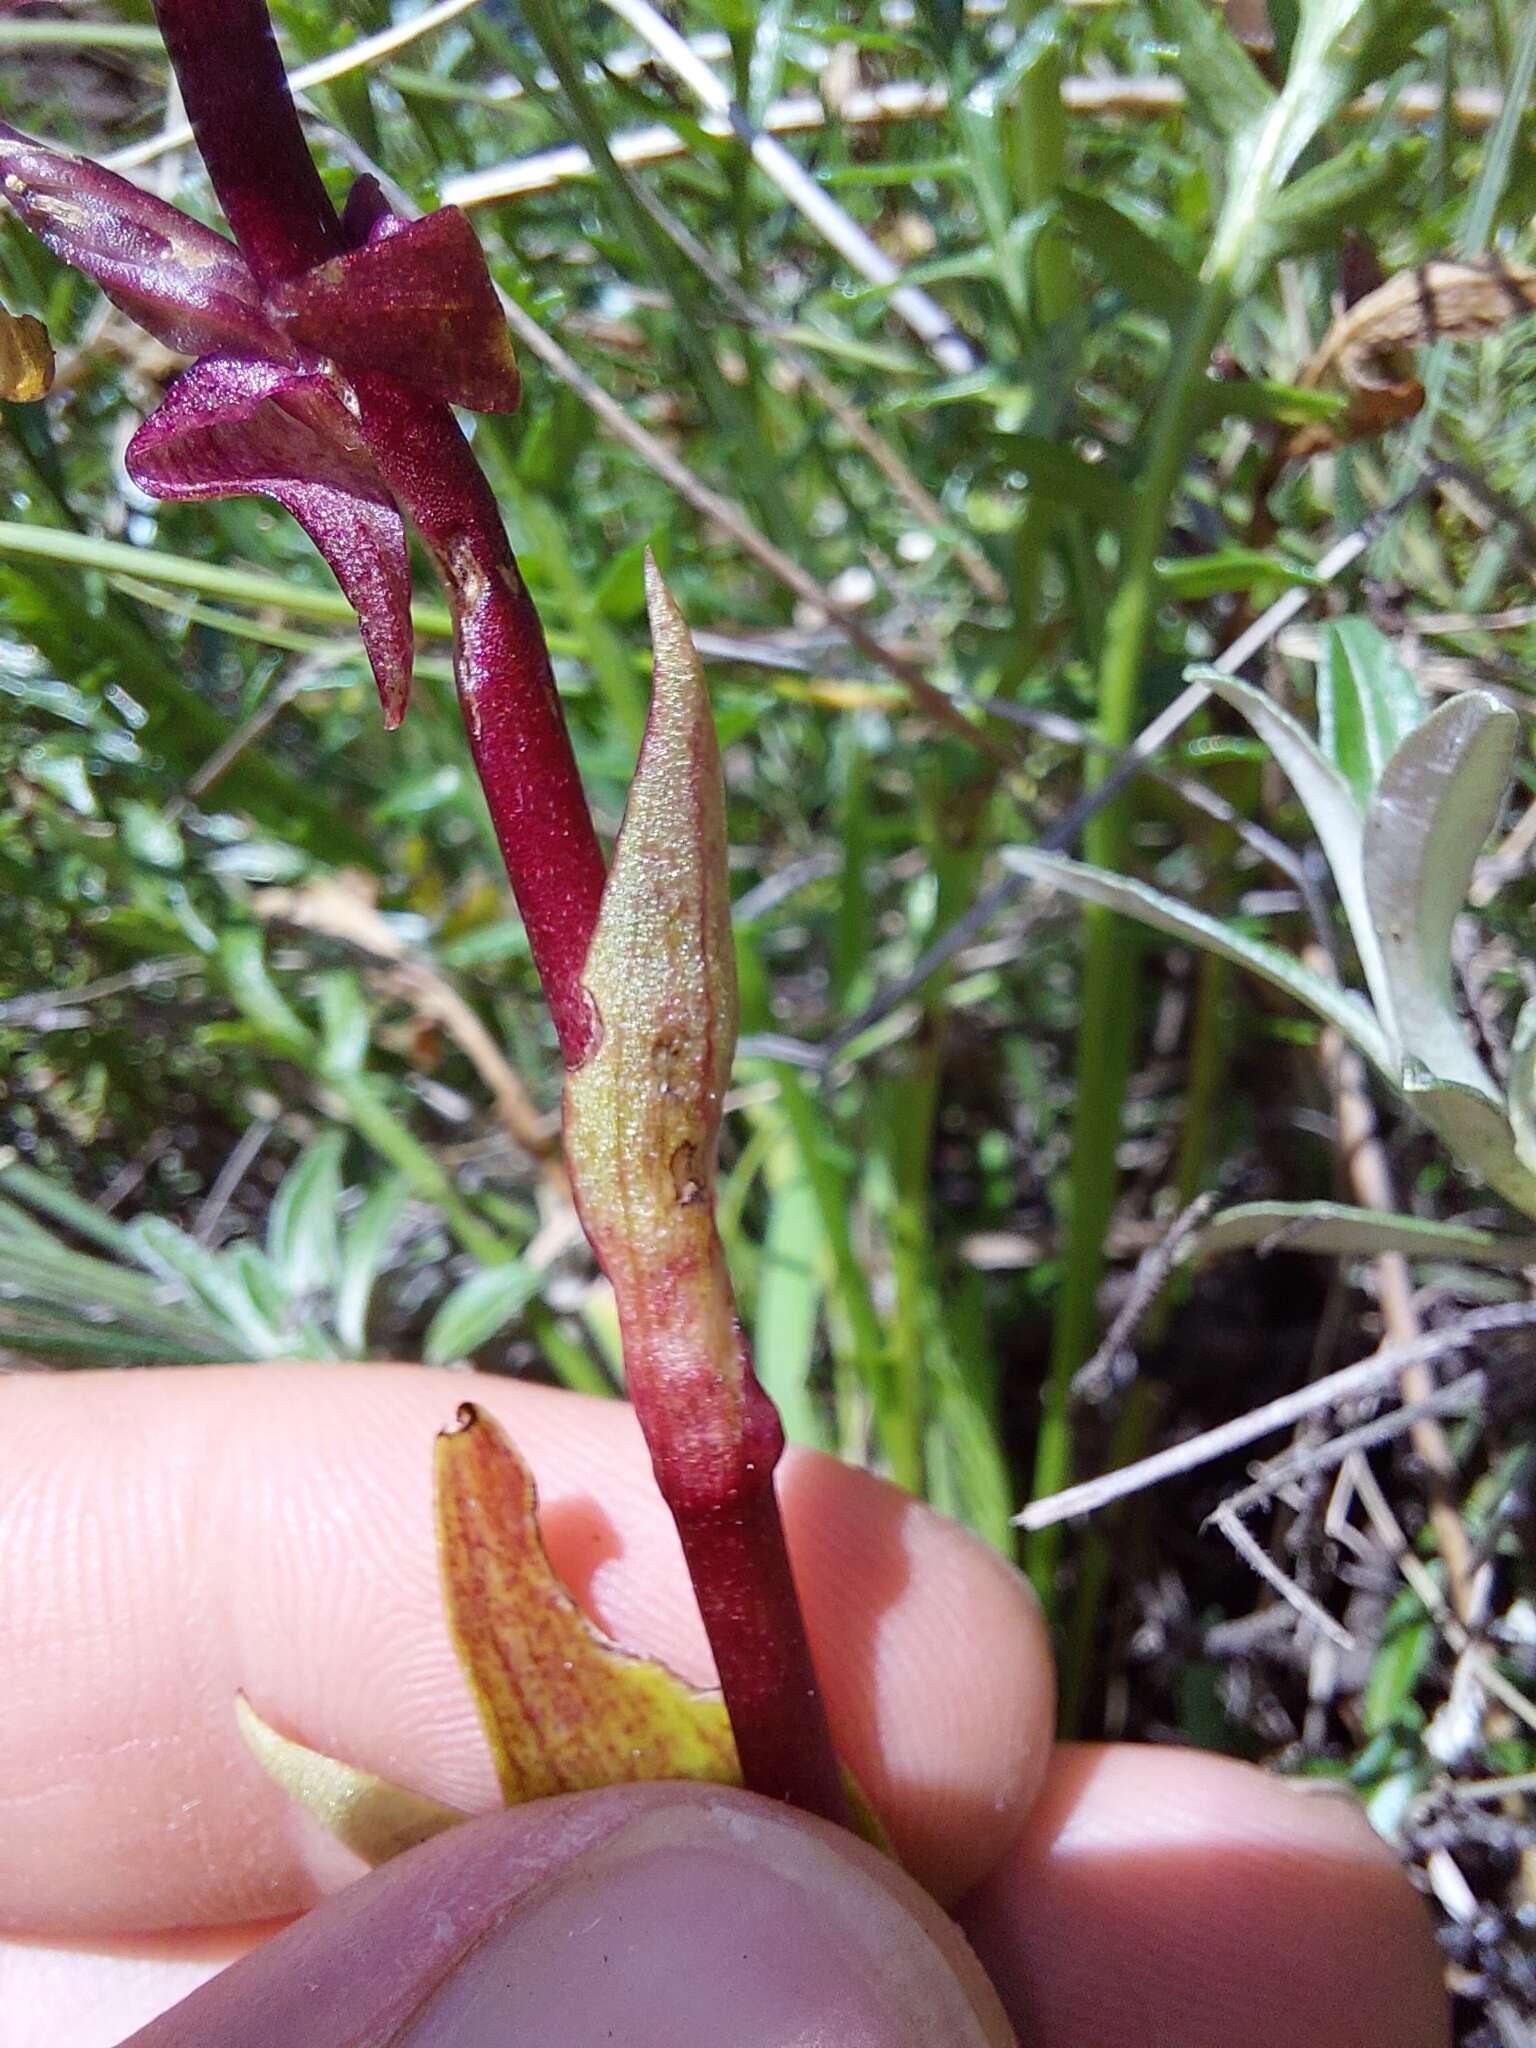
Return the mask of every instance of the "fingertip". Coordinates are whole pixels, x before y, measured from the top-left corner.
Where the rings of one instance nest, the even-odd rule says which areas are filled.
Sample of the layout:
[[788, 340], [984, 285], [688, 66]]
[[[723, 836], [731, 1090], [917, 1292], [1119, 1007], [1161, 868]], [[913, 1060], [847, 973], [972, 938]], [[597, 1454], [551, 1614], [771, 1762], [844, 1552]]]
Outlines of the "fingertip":
[[1048, 1638], [1037, 1602], [1022, 1575], [981, 1541], [890, 1484], [824, 1456], [803, 1452], [787, 1460], [781, 1487], [788, 1539], [837, 1739], [846, 1759], [887, 1824], [898, 1858], [937, 1898], [953, 1901], [978, 1881], [1012, 1841], [1038, 1790], [1050, 1754], [1055, 1684]]
[[1198, 1753], [1117, 1745], [1059, 1750], [1038, 1803], [1014, 1847], [961, 1909], [960, 1917], [1016, 2022], [1040, 2048], [1108, 2048], [1128, 2040], [1223, 2048], [1235, 2040], [1262, 2040], [1267, 2048], [1443, 2048], [1449, 2037], [1448, 2008], [1428, 1916], [1395, 1859], [1351, 1798], [1310, 1792], [1248, 1766]]
[[[329, 1365], [96, 1374], [12, 1388], [0, 1456], [0, 1660], [9, 1702], [0, 1744], [0, 1926], [54, 1932], [262, 1917], [299, 1910], [355, 1874], [355, 1864], [288, 1809], [242, 1748], [232, 1702], [243, 1690], [266, 1719], [306, 1743], [467, 1811], [493, 1804], [496, 1789], [482, 1733], [444, 1627], [431, 1528], [432, 1439], [467, 1392], [503, 1422], [535, 1469], [550, 1557], [577, 1597], [619, 1641], [707, 1682], [709, 1657], [677, 1542], [628, 1408], [502, 1380], [454, 1378], [419, 1368]], [[785, 1520], [836, 1737], [915, 1875], [945, 1899], [968, 1889], [1010, 1840], [1040, 1778], [1051, 1721], [1050, 1667], [1038, 1614], [1017, 1575], [985, 1547], [889, 1486], [824, 1458], [785, 1461]]]
[[995, 1994], [958, 1930], [908, 1877], [853, 1837], [777, 1804], [718, 1787], [647, 1785], [546, 1801], [472, 1822], [414, 1850], [330, 1901], [132, 2038], [144, 2048], [185, 2048], [217, 2039], [224, 2048], [255, 2048], [300, 2039], [313, 2048], [389, 2039], [405, 2048], [497, 2048], [510, 2041], [672, 2048], [679, 2042], [728, 2039], [739, 2048], [836, 2039], [842, 2048], [1010, 2048], [1011, 2033]]

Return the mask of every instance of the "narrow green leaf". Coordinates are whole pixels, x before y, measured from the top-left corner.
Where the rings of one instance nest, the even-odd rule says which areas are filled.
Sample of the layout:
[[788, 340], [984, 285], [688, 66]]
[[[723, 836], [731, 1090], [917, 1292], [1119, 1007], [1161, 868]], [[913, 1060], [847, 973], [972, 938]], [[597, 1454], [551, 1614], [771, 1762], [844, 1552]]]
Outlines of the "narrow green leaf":
[[347, 970], [336, 970], [321, 976], [316, 993], [321, 1023], [321, 1066], [329, 1077], [360, 1073], [366, 1058], [371, 1030], [371, 1014], [357, 977]]
[[1198, 280], [1155, 234], [1118, 206], [1097, 195], [1066, 188], [1057, 198], [1061, 219], [1110, 283], [1131, 302], [1172, 322], [1185, 316], [1198, 288]]
[[145, 1264], [172, 1280], [185, 1281], [230, 1337], [230, 1358], [260, 1359], [281, 1356], [286, 1349], [283, 1333], [253, 1299], [250, 1290], [231, 1261], [203, 1247], [160, 1217], [141, 1217], [131, 1227]]
[[540, 1291], [545, 1276], [537, 1269], [515, 1260], [479, 1271], [458, 1285], [435, 1313], [426, 1335], [422, 1356], [428, 1365], [446, 1365], [466, 1358], [507, 1326]]
[[410, 1197], [410, 1183], [398, 1174], [374, 1186], [341, 1238], [333, 1325], [347, 1356], [365, 1357], [368, 1309], [373, 1287]]
[[1504, 1104], [1491, 1101], [1482, 1090], [1432, 1076], [1410, 1060], [1400, 1085], [1406, 1103], [1437, 1134], [1461, 1167], [1473, 1173], [1527, 1215], [1536, 1216], [1536, 1175], [1521, 1160]]
[[119, 1256], [132, 1256], [131, 1234], [126, 1227], [35, 1168], [20, 1162], [0, 1168], [0, 1187], [74, 1231]]
[[1327, 858], [1358, 951], [1368, 987], [1385, 1031], [1391, 1031], [1391, 1012], [1386, 1003], [1387, 985], [1371, 916], [1365, 900], [1362, 857], [1363, 815], [1345, 778], [1301, 725], [1257, 688], [1214, 669], [1190, 669], [1189, 678], [1202, 680], [1221, 698], [1241, 713], [1272, 753], [1304, 805]]
[[1344, 1257], [1372, 1257], [1393, 1252], [1411, 1259], [1430, 1259], [1515, 1270], [1536, 1263], [1536, 1238], [1516, 1238], [1465, 1226], [1325, 1201], [1303, 1202], [1271, 1201], [1236, 1205], [1221, 1212], [1193, 1239], [1186, 1256], [1200, 1258], [1252, 1247]]
[[1345, 232], [1363, 220], [1386, 194], [1402, 187], [1425, 152], [1421, 138], [1397, 136], [1384, 141], [1376, 136], [1355, 140], [1295, 178], [1266, 208], [1260, 239], [1265, 260], [1271, 262], [1308, 251], [1334, 249]]
[[1225, 592], [1250, 590], [1261, 584], [1303, 585], [1317, 582], [1315, 572], [1305, 563], [1288, 561], [1267, 550], [1231, 546], [1215, 552], [1193, 556], [1160, 558], [1156, 564], [1158, 579], [1166, 594], [1178, 601], [1190, 601]]
[[1368, 1737], [1393, 1728], [1411, 1708], [1416, 1687], [1434, 1647], [1435, 1631], [1433, 1623], [1424, 1615], [1416, 1596], [1410, 1596], [1400, 1610], [1396, 1602], [1371, 1668], [1362, 1699], [1362, 1722]]
[[1518, 1155], [1526, 1168], [1536, 1173], [1536, 999], [1530, 999], [1522, 1007], [1513, 1033], [1507, 1077], [1508, 1110]]
[[1004, 853], [1007, 866], [1081, 900], [1095, 903], [1236, 962], [1288, 994], [1345, 1034], [1379, 1070], [1391, 1078], [1392, 1053], [1374, 1015], [1358, 997], [1316, 974], [1275, 945], [1246, 935], [1150, 886], [1029, 847], [1011, 847]]
[[753, 1329], [754, 1362], [758, 1378], [777, 1406], [787, 1434], [792, 1441], [826, 1447], [826, 1433], [809, 1388], [823, 1288], [823, 1240], [815, 1192], [803, 1172], [780, 1173], [770, 1204], [763, 1244]]
[[313, 1035], [279, 992], [266, 967], [261, 933], [252, 927], [237, 927], [226, 932], [219, 942], [218, 958], [226, 988], [233, 1002], [274, 1048], [292, 1058], [302, 1059], [313, 1052]]
[[286, 1174], [273, 1199], [269, 1213], [266, 1237], [267, 1255], [281, 1283], [291, 1295], [301, 1296], [335, 1284], [339, 1269], [337, 1217], [341, 1191], [341, 1161], [346, 1139], [342, 1132], [326, 1132], [310, 1144]]
[[1225, 22], [1220, 9], [1203, 0], [1154, 0], [1152, 12], [1169, 60], [1183, 82], [1193, 105], [1212, 129], [1230, 141], [1243, 136], [1265, 120], [1274, 104], [1273, 92]]
[[1196, 411], [1202, 427], [1234, 417], [1298, 426], [1338, 418], [1347, 408], [1347, 397], [1340, 391], [1301, 386], [1264, 378], [1223, 379], [1205, 378], [1196, 395]]
[[1323, 627], [1317, 684], [1319, 735], [1323, 749], [1349, 782], [1363, 815], [1390, 758], [1426, 717], [1426, 708], [1414, 678], [1389, 641], [1368, 619], [1353, 618], [1333, 621]]
[[1040, 436], [1021, 433], [995, 435], [990, 446], [1004, 468], [1023, 472], [1032, 490], [1062, 507], [1085, 511], [1104, 523], [1119, 525], [1127, 520], [1134, 502], [1134, 486], [1104, 466], [1088, 461], [1068, 447]]
[[179, 830], [154, 806], [135, 801], [127, 801], [118, 808], [117, 820], [125, 850], [137, 861], [167, 871], [179, 871], [184, 865], [185, 851]]

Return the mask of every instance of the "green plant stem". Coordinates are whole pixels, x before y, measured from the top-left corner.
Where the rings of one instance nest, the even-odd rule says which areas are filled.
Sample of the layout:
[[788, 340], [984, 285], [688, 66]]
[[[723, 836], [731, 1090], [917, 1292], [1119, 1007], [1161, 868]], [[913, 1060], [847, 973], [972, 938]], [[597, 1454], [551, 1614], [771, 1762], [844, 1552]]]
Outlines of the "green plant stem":
[[[0, 557], [34, 558], [192, 591], [231, 603], [279, 609], [291, 616], [355, 626], [356, 613], [341, 592], [260, 573], [229, 568], [215, 563], [48, 526], [0, 520]], [[453, 636], [453, 619], [445, 606], [418, 603], [412, 606], [412, 621], [417, 634], [445, 640]], [[577, 634], [549, 632], [546, 636], [554, 652], [583, 653], [585, 644]]]
[[931, 1280], [929, 1187], [944, 1038], [943, 1017], [936, 1008], [928, 1009], [913, 1056], [902, 1066], [895, 1084], [900, 1098], [890, 1117], [895, 1203], [890, 1222], [890, 1242], [896, 1293], [893, 1341], [894, 1385], [889, 1414], [883, 1420], [882, 1439], [892, 1471], [912, 1475], [901, 1482], [915, 1491], [923, 1491], [927, 1399], [925, 1345]]
[[[1035, 1496], [1053, 1493], [1068, 1483], [1073, 1470], [1069, 1394], [1072, 1378], [1091, 1352], [1116, 1184], [1115, 1157], [1134, 1042], [1134, 937], [1120, 919], [1095, 908], [1087, 912], [1076, 1058], [1066, 1266], [1056, 1317], [1034, 1472]], [[1199, 400], [1206, 367], [1231, 306], [1231, 288], [1225, 271], [1208, 278], [1179, 335], [1160, 396], [1122, 560], [1119, 586], [1108, 615], [1098, 677], [1096, 734], [1117, 754], [1133, 737], [1138, 709], [1138, 684], [1156, 607], [1156, 560], [1165, 539], [1169, 510], [1199, 424]], [[1119, 871], [1128, 847], [1131, 812], [1124, 797], [1097, 814], [1084, 837], [1088, 862]], [[1055, 1579], [1064, 1533], [1059, 1525], [1034, 1533], [1025, 1546], [1026, 1566], [1048, 1614], [1055, 1611]], [[1086, 770], [1090, 788], [1103, 777], [1110, 755], [1093, 755]]]
[[[1196, 1198], [1204, 1180], [1213, 1132], [1226, 1082], [1231, 1042], [1229, 1022], [1235, 971], [1231, 962], [1211, 953], [1200, 954], [1190, 1038], [1184, 1106], [1173, 1179], [1177, 1212], [1182, 1212]], [[1167, 1288], [1148, 1316], [1158, 1318], [1162, 1303], [1174, 1298]]]
[[[1227, 1075], [1230, 1044], [1228, 1017], [1235, 970], [1230, 962], [1210, 953], [1200, 955], [1188, 1061], [1188, 1075], [1174, 1177], [1175, 1213], [1181, 1213], [1195, 1198], [1204, 1179], [1212, 1132]], [[1121, 1516], [1117, 1514], [1093, 1525], [1084, 1544], [1069, 1626], [1059, 1657], [1059, 1729], [1069, 1739], [1084, 1735], [1083, 1718], [1099, 1617], [1110, 1577]], [[1145, 1454], [1161, 1391], [1147, 1377], [1138, 1375], [1126, 1393], [1109, 1450], [1109, 1470], [1132, 1463]], [[1188, 1268], [1172, 1274], [1142, 1321], [1141, 1343], [1154, 1347], [1166, 1331], [1169, 1309], [1188, 1280]]]
[[[1137, 1503], [1122, 1503], [1095, 1529], [1082, 1557], [1074, 1601], [1059, 1661], [1058, 1728], [1065, 1739], [1082, 1734], [1094, 1648], [1113, 1560], [1123, 1540], [1123, 1527], [1127, 1514]], [[1160, 1390], [1149, 1380], [1139, 1377], [1129, 1387], [1110, 1444], [1109, 1469], [1118, 1469], [1134, 1461], [1147, 1441], [1160, 1404]]]
[[0, 24], [0, 52], [66, 48], [134, 51], [164, 56], [164, 45], [159, 29], [151, 24], [89, 22], [58, 19], [8, 21]]
[[[1067, 124], [1061, 89], [1066, 60], [1061, 38], [1056, 35], [1020, 79], [1014, 122], [1014, 177], [1022, 211], [1027, 213], [1052, 201], [1065, 179]], [[1069, 247], [1061, 236], [1047, 229], [1038, 237], [1032, 264], [1035, 326], [1045, 328], [1066, 317], [1077, 298]], [[1012, 17], [1021, 34], [1027, 32], [1051, 4], [1051, 0], [1013, 0]]]
[[797, 1072], [782, 1067], [775, 1070], [780, 1086], [780, 1105], [799, 1152], [814, 1196], [833, 1270], [833, 1292], [852, 1336], [859, 1380], [870, 1392], [893, 1479], [912, 1492], [921, 1489], [921, 1438], [914, 1443], [893, 1419], [899, 1406], [894, 1365], [866, 1275], [856, 1253], [848, 1223], [848, 1191], [827, 1160], [815, 1111]]
[[390, 1110], [373, 1080], [361, 1074], [326, 1074], [323, 1083], [338, 1097], [350, 1122], [377, 1153], [404, 1175], [413, 1193], [437, 1207], [456, 1239], [484, 1266], [504, 1265], [514, 1254], [497, 1233], [482, 1222], [456, 1192], [446, 1172], [432, 1154]]
[[544, 1302], [536, 1300], [527, 1304], [523, 1312], [525, 1324], [562, 1385], [570, 1390], [611, 1400], [615, 1393], [615, 1385], [586, 1347], [569, 1336], [562, 1327], [559, 1316]]

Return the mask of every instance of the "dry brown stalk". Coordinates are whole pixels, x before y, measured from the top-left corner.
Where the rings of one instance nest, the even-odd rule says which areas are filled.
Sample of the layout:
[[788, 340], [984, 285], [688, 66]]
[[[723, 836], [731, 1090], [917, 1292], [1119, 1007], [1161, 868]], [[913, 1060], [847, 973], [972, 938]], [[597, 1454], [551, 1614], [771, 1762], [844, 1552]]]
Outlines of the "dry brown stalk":
[[[774, 135], [812, 133], [835, 121], [847, 127], [871, 127], [942, 116], [949, 101], [943, 84], [905, 80], [846, 95], [834, 116], [819, 97], [805, 92], [777, 101], [764, 112], [760, 127]], [[473, 206], [552, 191], [564, 183], [594, 175], [587, 151], [573, 143], [452, 179], [442, 188], [445, 203]], [[1062, 100], [1067, 111], [1091, 117], [1157, 119], [1181, 111], [1187, 101], [1182, 85], [1172, 77], [1072, 77], [1063, 81]], [[609, 144], [618, 163], [630, 168], [690, 156], [694, 145], [676, 129], [660, 124], [613, 135]], [[1453, 122], [1468, 133], [1483, 133], [1498, 117], [1503, 101], [1496, 91], [1465, 89], [1452, 94], [1450, 104]], [[1424, 124], [1438, 117], [1445, 103], [1437, 88], [1409, 86], [1394, 98], [1393, 113], [1406, 124]], [[1383, 103], [1379, 92], [1364, 95], [1344, 110], [1346, 118], [1363, 121], [1375, 118]], [[707, 111], [698, 118], [703, 132], [723, 139], [734, 132], [729, 114]]]

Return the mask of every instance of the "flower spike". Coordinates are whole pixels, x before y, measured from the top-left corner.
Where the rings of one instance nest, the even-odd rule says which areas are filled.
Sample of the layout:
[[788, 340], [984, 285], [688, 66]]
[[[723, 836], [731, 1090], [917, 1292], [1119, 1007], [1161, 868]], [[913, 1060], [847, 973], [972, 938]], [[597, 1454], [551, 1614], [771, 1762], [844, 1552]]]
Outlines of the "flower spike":
[[[439, 1455], [448, 1602], [510, 1786], [616, 1769], [615, 1729], [647, 1772], [687, 1750], [689, 1771], [728, 1775], [732, 1743], [746, 1784], [830, 1818], [871, 1825], [833, 1750], [783, 1536], [772, 1477], [784, 1440], [740, 1329], [714, 1216], [715, 1155], [737, 1024], [722, 780], [706, 685], [688, 630], [651, 561], [646, 581], [656, 659], [652, 709], [610, 879], [605, 875], [539, 620], [508, 542], [497, 503], [450, 406], [508, 412], [518, 401], [518, 375], [493, 283], [466, 217], [450, 208], [410, 223], [394, 217], [375, 179], [358, 180], [339, 218], [306, 147], [263, 0], [155, 0], [155, 9], [200, 149], [234, 243], [112, 174], [0, 126], [0, 192], [61, 259], [86, 273], [161, 340], [197, 357], [129, 445], [129, 472], [151, 494], [184, 501], [254, 491], [288, 508], [323, 554], [356, 610], [390, 726], [404, 715], [412, 658], [407, 520], [418, 530], [444, 583], [453, 615], [455, 676], [472, 751], [567, 1069], [566, 1144], [580, 1213], [618, 1299], [629, 1388], [680, 1536], [718, 1668], [730, 1724], [653, 1667], [611, 1660], [550, 1581], [532, 1527], [532, 1491], [514, 1456], [478, 1418], [445, 1440]], [[453, 1821], [362, 1772], [341, 1774], [273, 1734], [264, 1749], [296, 1791], [385, 1842]], [[534, 1607], [545, 1621], [542, 1693], [559, 1737], [541, 1764], [513, 1727], [512, 1710], [539, 1692], [522, 1673], [501, 1684], [505, 1630], [527, 1638]], [[580, 1665], [590, 1681], [585, 1718], [573, 1708], [566, 1675]]]

